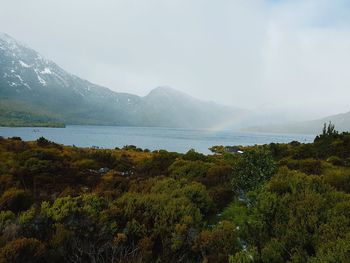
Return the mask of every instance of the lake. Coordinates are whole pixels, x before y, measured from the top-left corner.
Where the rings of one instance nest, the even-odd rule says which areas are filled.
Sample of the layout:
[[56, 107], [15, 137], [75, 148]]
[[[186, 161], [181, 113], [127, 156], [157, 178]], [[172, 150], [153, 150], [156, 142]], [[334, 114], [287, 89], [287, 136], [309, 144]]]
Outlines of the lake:
[[267, 144], [272, 142], [287, 143], [292, 141], [307, 142], [312, 142], [315, 135], [283, 134], [242, 133], [228, 130], [215, 131], [198, 129], [163, 128], [155, 127], [128, 127], [106, 126], [86, 126], [72, 125], [65, 128], [41, 128], [25, 127], [18, 128], [4, 127], [0, 127], [0, 136], [5, 137], [11, 137], [16, 136], [21, 137], [24, 141], [35, 140], [42, 136], [52, 141], [66, 145], [73, 145], [81, 147], [88, 147], [97, 146], [103, 148], [109, 148], [122, 147], [125, 145], [135, 145], [140, 148], [153, 150], [164, 149], [169, 151], [186, 152], [192, 148], [199, 152], [206, 153], [210, 153], [208, 148], [214, 145], [244, 145]]

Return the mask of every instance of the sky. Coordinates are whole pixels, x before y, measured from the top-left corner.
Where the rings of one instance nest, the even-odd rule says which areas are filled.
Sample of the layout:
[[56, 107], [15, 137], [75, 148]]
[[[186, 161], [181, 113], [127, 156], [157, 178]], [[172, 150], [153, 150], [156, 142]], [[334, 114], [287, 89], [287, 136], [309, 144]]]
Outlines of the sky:
[[210, 100], [221, 104], [259, 111], [273, 111], [298, 118], [314, 118], [337, 113], [350, 111], [350, 0], [141, 0], [0, 0], [0, 31], [8, 34], [36, 50], [68, 71], [90, 81], [107, 87], [115, 91], [132, 93], [143, 96], [157, 86], [170, 86], [202, 100]]

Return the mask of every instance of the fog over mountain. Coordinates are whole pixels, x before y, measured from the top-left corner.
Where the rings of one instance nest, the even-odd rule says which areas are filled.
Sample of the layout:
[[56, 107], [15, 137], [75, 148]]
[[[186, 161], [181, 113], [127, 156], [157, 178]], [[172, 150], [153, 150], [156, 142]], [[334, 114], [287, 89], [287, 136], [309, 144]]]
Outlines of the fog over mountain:
[[339, 130], [350, 130], [350, 113], [338, 114], [310, 121], [299, 117], [297, 121], [292, 122], [294, 114], [289, 115], [285, 112], [275, 111], [268, 107], [255, 111], [233, 107], [222, 106], [216, 103], [197, 99], [170, 87], [162, 86], [155, 88], [145, 96], [140, 96], [128, 93], [116, 92], [104, 87], [92, 83], [67, 72], [52, 61], [45, 58], [34, 50], [4, 33], [0, 33], [0, 125], [28, 125], [50, 123], [106, 125], [137, 126], [146, 126], [221, 129], [228, 129], [274, 133], [318, 133], [324, 123], [332, 121]]
[[0, 33], [0, 124], [5, 125], [27, 124], [31, 122], [62, 122], [68, 124], [86, 124], [136, 126], [190, 127], [195, 128], [207, 128], [214, 127], [221, 123], [232, 121], [244, 111], [239, 109], [221, 106], [215, 103], [201, 101], [169, 87], [159, 87], [153, 90], [146, 96], [142, 97], [127, 93], [115, 92], [80, 78], [65, 71], [52, 61], [48, 60], [32, 49], [18, 42], [7, 34]]
[[224, 105], [246, 108], [265, 116], [273, 116], [272, 122], [287, 119], [291, 121], [314, 119], [350, 110], [348, 99], [350, 95], [350, 76], [347, 71], [350, 66], [350, 2], [345, 0], [295, 0], [291, 1], [269, 0], [235, 1], [183, 0], [134, 0], [130, 1], [118, 0], [93, 1], [89, 0], [61, 1], [31, 0], [2, 1], [0, 11], [0, 30], [27, 44], [75, 75], [116, 91], [145, 96], [156, 86], [170, 86], [199, 99], [215, 101]]
[[288, 123], [284, 122], [277, 124], [267, 125], [248, 127], [243, 128], [244, 131], [254, 132], [273, 133], [280, 133], [291, 134], [295, 133], [300, 134], [319, 134], [322, 130], [323, 125], [326, 123], [333, 123], [338, 131], [343, 131], [345, 132], [350, 130], [350, 112], [346, 112], [348, 113], [343, 113], [329, 116], [322, 118], [314, 120], [296, 122], [292, 122]]

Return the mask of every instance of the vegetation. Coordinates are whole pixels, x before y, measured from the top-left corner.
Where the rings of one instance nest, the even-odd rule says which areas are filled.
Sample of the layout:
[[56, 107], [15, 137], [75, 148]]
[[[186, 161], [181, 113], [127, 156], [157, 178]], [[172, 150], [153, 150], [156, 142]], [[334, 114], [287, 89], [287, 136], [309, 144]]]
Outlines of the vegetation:
[[11, 127], [47, 127], [64, 128], [65, 124], [60, 121], [60, 119], [53, 114], [38, 109], [34, 107], [30, 107], [23, 103], [19, 102], [15, 100], [7, 100], [0, 98], [0, 126]]
[[292, 142], [288, 144], [273, 144], [258, 146], [240, 147], [243, 153], [227, 153], [221, 150], [212, 155], [203, 155], [192, 150], [185, 154], [160, 151], [143, 150], [132, 145], [119, 149], [110, 150], [62, 146], [42, 138], [34, 142], [24, 142], [18, 137], [0, 140], [0, 262], [219, 262], [350, 262], [350, 133], [338, 133], [331, 124], [310, 144]]
[[9, 119], [3, 120], [0, 123], [0, 127], [39, 127], [58, 128], [64, 128], [67, 126], [63, 123], [57, 122], [49, 122], [35, 121], [27, 120], [29, 121], [24, 121]]

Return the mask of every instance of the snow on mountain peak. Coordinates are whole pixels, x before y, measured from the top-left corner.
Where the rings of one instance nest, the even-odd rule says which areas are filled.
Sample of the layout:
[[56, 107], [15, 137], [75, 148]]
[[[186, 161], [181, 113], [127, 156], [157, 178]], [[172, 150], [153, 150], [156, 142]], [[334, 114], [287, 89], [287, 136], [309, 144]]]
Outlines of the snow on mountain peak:
[[30, 66], [21, 60], [19, 62], [22, 67], [26, 68], [30, 68]]
[[49, 69], [51, 68], [45, 67], [45, 69], [39, 73], [44, 74], [52, 74], [51, 70]]

